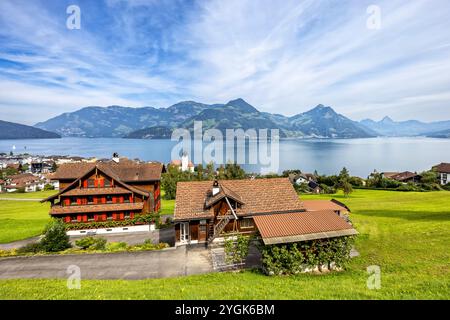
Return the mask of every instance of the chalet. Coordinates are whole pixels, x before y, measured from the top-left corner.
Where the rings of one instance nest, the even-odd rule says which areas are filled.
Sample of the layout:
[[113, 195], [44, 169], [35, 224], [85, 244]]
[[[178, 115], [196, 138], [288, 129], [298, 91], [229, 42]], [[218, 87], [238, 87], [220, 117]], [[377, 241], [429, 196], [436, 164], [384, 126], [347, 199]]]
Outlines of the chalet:
[[408, 182], [416, 183], [420, 182], [421, 178], [421, 177], [419, 174], [407, 171], [403, 172], [390, 176], [390, 180], [391, 179], [404, 183], [410, 183]]
[[437, 165], [432, 168], [434, 171], [438, 173], [439, 177], [439, 181], [441, 185], [448, 185], [446, 184], [450, 183], [450, 163], [442, 163], [438, 165]]
[[174, 218], [177, 245], [203, 243], [207, 244], [221, 239], [228, 233], [240, 233], [245, 235], [260, 234], [265, 243], [280, 243], [289, 242], [294, 239], [298, 241], [349, 235], [357, 233], [350, 224], [338, 215], [336, 211], [344, 211], [344, 207], [330, 202], [327, 208], [324, 202], [320, 210], [309, 210], [299, 198], [288, 178], [204, 181], [178, 182]]
[[[160, 190], [160, 181], [164, 166], [160, 163], [148, 163], [132, 161], [125, 158], [114, 157], [112, 161], [89, 163], [85, 162], [61, 164], [51, 179], [59, 181], [60, 192], [42, 201], [51, 203], [50, 216], [58, 218], [63, 218], [66, 223], [121, 221], [134, 218], [139, 215], [157, 212], [161, 209]], [[132, 227], [125, 230], [131, 231]]]
[[302, 184], [306, 184], [313, 194], [314, 193], [319, 194], [321, 191], [321, 189], [318, 183], [317, 183], [315, 175], [307, 173], [303, 174], [304, 173], [301, 173], [297, 174], [290, 174], [289, 176], [289, 180], [290, 180], [292, 184], [300, 185]]

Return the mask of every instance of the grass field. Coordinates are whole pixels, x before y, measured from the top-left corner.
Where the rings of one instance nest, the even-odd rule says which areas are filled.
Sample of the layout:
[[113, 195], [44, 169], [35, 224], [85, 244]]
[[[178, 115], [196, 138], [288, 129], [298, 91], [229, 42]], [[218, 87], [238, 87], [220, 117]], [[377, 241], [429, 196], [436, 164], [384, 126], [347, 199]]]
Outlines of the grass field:
[[[49, 207], [48, 203], [43, 204], [37, 201], [22, 201], [0, 200], [0, 244], [24, 239], [41, 234], [46, 224], [50, 220], [48, 215]], [[56, 193], [58, 191], [43, 191], [41, 192], [0, 194], [0, 198], [17, 199], [42, 199]], [[175, 200], [166, 200], [162, 199], [162, 214], [173, 214]]]
[[[5, 299], [450, 299], [450, 192], [409, 193], [382, 191], [357, 190], [348, 199], [339, 194], [333, 197], [346, 203], [352, 210], [351, 218], [360, 234], [356, 243], [360, 256], [352, 260], [348, 269], [343, 272], [318, 275], [301, 275], [290, 277], [268, 277], [255, 272], [213, 274], [167, 279], [154, 279], [133, 281], [115, 280], [94, 281], [90, 280], [82, 280], [81, 290], [67, 290], [65, 280], [0, 280], [0, 298]], [[369, 290], [366, 285], [368, 277], [366, 268], [371, 265], [378, 265], [381, 269], [381, 290]], [[303, 199], [329, 199], [329, 196], [321, 196], [307, 195]]]

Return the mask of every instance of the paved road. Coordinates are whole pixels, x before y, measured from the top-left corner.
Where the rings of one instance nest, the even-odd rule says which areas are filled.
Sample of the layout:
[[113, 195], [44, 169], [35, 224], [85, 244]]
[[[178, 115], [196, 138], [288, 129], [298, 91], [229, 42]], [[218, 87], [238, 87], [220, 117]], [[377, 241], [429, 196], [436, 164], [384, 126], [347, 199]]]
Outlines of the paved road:
[[4, 258], [0, 258], [0, 278], [4, 279], [15, 278], [68, 278], [67, 268], [72, 265], [79, 266], [81, 273], [81, 279], [138, 279], [172, 277], [213, 272], [209, 251], [203, 248], [187, 248], [185, 245], [173, 249], [158, 251], [104, 254], [62, 255]]

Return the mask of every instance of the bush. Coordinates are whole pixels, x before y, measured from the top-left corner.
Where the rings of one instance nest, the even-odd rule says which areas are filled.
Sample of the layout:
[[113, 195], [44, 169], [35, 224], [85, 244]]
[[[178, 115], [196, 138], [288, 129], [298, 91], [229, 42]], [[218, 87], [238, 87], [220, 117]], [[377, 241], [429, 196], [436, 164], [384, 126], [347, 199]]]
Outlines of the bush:
[[321, 184], [320, 186], [321, 190], [321, 193], [326, 194], [335, 194], [337, 192], [335, 188], [333, 187], [331, 187], [325, 184]]
[[55, 187], [51, 184], [45, 184], [44, 188], [43, 189], [44, 191], [55, 190]]
[[411, 183], [407, 183], [409, 184], [404, 184], [397, 188], [397, 190], [402, 191], [421, 191], [420, 188], [415, 185]]
[[112, 243], [107, 243], [106, 248], [107, 251], [115, 252], [116, 251], [122, 251], [126, 250], [128, 246], [127, 243], [123, 242], [110, 242]]
[[43, 250], [43, 248], [41, 244], [39, 243], [30, 243], [26, 245], [17, 249], [17, 254], [36, 253], [42, 252]]
[[75, 244], [79, 247], [84, 250], [105, 250], [106, 248], [106, 244], [107, 240], [105, 238], [99, 237], [86, 237], [76, 241]]
[[72, 247], [69, 241], [69, 237], [66, 233], [65, 224], [59, 219], [53, 219], [46, 227], [44, 232], [45, 234], [43, 238], [40, 243], [44, 251], [49, 252], [55, 252], [62, 251], [66, 249]]
[[341, 237], [324, 240], [315, 240], [289, 244], [264, 246], [260, 249], [262, 256], [262, 262], [264, 271], [269, 275], [279, 275], [283, 274], [288, 275], [296, 274], [310, 268], [318, 267], [322, 272], [322, 265], [327, 265], [330, 270], [333, 263], [337, 267], [345, 267], [350, 258], [350, 251], [353, 245], [354, 237], [348, 237]]

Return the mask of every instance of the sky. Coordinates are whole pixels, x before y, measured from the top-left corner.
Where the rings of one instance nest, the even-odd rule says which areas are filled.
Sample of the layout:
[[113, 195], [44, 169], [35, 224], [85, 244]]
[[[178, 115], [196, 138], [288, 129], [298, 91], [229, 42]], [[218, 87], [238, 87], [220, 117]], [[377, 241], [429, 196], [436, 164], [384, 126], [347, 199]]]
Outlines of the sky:
[[[74, 0], [0, 0], [0, 119], [28, 124], [34, 124], [65, 112], [71, 112], [86, 106], [106, 106], [110, 105], [167, 107], [180, 101], [191, 100], [206, 103], [222, 103], [241, 97], [260, 110], [289, 116], [304, 112], [319, 104], [332, 106], [336, 111], [356, 120], [367, 118], [378, 120], [387, 115], [396, 120], [418, 119], [424, 121], [450, 120], [450, 4], [449, 0], [373, 1], [355, 0], [351, 1], [205, 0], [127, 0], [78, 1]], [[80, 7], [80, 29], [67, 29], [67, 21], [71, 14], [66, 11], [71, 4]]]

